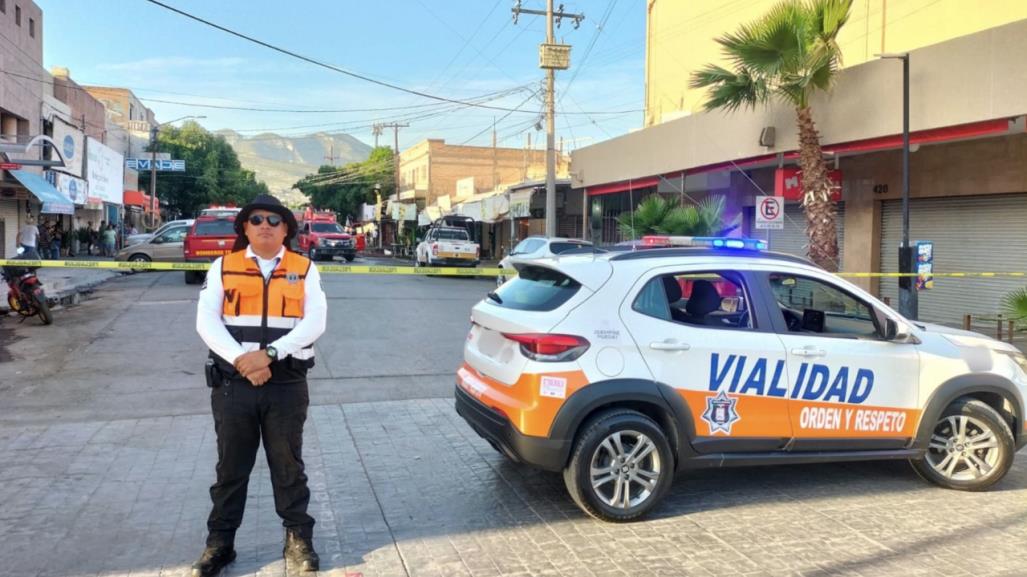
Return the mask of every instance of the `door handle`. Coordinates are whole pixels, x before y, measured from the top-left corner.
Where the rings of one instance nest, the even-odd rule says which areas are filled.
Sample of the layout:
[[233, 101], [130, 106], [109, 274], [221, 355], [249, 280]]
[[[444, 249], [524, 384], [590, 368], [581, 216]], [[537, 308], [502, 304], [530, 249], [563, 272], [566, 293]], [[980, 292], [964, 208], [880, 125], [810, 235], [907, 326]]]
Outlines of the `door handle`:
[[790, 353], [797, 356], [808, 357], [822, 357], [826, 355], [826, 353], [824, 350], [811, 347], [804, 348], [793, 348]]
[[673, 341], [659, 341], [657, 342], [651, 342], [649, 346], [651, 350], [668, 351], [686, 351], [690, 349], [690, 345], [686, 343], [681, 343]]

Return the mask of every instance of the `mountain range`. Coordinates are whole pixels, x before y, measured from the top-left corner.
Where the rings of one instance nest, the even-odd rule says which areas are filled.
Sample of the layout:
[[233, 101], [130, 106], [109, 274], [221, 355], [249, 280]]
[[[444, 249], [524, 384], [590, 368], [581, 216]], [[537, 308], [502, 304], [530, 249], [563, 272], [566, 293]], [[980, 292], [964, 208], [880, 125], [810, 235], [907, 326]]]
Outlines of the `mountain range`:
[[[306, 198], [299, 191], [292, 189], [293, 184], [308, 174], [316, 173], [320, 165], [329, 164], [340, 166], [348, 163], [366, 160], [372, 150], [370, 146], [347, 134], [320, 132], [298, 137], [264, 133], [251, 136], [244, 136], [232, 130], [220, 130], [216, 134], [223, 136], [236, 152], [243, 167], [255, 172], [257, 179], [266, 183], [271, 192], [287, 204], [297, 206], [306, 203]], [[330, 156], [334, 156], [333, 161], [328, 160]]]

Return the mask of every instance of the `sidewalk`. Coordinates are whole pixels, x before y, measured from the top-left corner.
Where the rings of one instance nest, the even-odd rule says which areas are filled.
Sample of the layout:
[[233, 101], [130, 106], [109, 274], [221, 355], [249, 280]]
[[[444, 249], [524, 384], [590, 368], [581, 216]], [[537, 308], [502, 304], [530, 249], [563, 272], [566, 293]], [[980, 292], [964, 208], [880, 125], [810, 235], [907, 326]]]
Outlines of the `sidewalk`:
[[[47, 297], [52, 301], [58, 299], [64, 302], [78, 294], [85, 292], [111, 278], [125, 274], [121, 271], [113, 270], [66, 268], [44, 268], [37, 269], [37, 276], [42, 281]], [[5, 283], [0, 282], [0, 313], [10, 312], [7, 302], [8, 287]], [[79, 256], [69, 260], [109, 261], [113, 259], [94, 256]]]

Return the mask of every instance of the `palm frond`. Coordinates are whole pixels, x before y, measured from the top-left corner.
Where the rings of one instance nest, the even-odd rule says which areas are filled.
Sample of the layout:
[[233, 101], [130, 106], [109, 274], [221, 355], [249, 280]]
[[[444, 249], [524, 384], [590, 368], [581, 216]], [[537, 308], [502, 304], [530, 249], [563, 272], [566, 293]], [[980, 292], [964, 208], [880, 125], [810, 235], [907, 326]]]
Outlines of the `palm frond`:
[[[724, 109], [732, 112], [744, 106], [754, 109], [758, 106], [765, 103], [769, 97], [769, 91], [765, 81], [752, 75], [749, 70], [743, 68], [736, 73], [723, 74], [727, 70], [713, 71], [714, 66], [709, 66], [695, 74], [693, 80], [700, 78], [712, 80], [714, 75], [720, 75], [722, 79], [698, 87], [706, 86], [711, 87], [708, 99], [704, 104], [705, 110]], [[706, 77], [703, 73], [710, 73]]]
[[1021, 288], [1005, 296], [1002, 301], [1002, 306], [1003, 312], [1019, 322], [1023, 323], [1027, 316], [1027, 288]]
[[672, 207], [665, 199], [657, 195], [652, 195], [643, 200], [634, 211], [623, 213], [618, 218], [618, 228], [624, 238], [639, 238], [647, 234], [658, 232], [658, 228], [670, 211]]

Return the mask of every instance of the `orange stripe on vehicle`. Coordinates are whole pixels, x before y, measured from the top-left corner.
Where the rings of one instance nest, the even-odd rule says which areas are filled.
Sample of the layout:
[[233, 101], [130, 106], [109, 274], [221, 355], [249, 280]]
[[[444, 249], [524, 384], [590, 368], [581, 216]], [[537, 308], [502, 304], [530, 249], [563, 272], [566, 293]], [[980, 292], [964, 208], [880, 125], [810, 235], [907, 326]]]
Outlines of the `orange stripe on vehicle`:
[[915, 435], [921, 411], [913, 409], [833, 403], [791, 401], [790, 409], [793, 434], [796, 438], [909, 438]]
[[[733, 406], [739, 420], [732, 423], [730, 429], [730, 437], [789, 437], [791, 433], [791, 425], [788, 418], [788, 400], [784, 398], [749, 395], [728, 395], [737, 402]], [[724, 431], [714, 432], [712, 427], [702, 418], [707, 409], [707, 398], [716, 397], [716, 392], [699, 391], [678, 389], [691, 411], [697, 435], [704, 436], [715, 434], [728, 436]]]
[[[543, 437], [547, 437], [552, 424], [559, 410], [567, 397], [588, 384], [587, 376], [581, 371], [558, 372], [541, 374], [522, 374], [515, 383], [509, 386], [480, 373], [465, 363], [457, 372], [457, 384], [487, 406], [504, 414], [521, 434]], [[543, 396], [543, 380], [549, 394], [555, 396]], [[562, 398], [557, 396], [562, 391]]]

